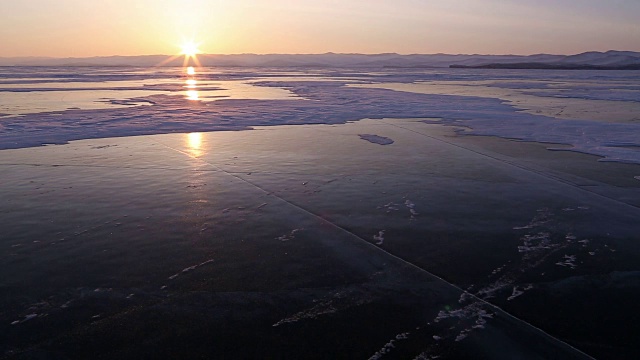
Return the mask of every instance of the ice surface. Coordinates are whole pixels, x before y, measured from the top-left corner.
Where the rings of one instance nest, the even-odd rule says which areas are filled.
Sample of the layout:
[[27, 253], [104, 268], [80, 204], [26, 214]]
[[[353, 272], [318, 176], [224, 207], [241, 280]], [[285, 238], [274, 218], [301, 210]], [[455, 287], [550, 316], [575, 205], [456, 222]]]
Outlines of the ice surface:
[[[17, 118], [3, 118], [0, 124], [0, 148], [11, 148], [61, 143], [82, 138], [109, 137], [160, 133], [246, 129], [258, 125], [327, 123], [332, 124], [367, 118], [441, 118], [443, 123], [470, 128], [469, 134], [497, 136], [532, 141], [572, 145], [568, 150], [603, 156], [608, 161], [640, 163], [640, 152], [633, 148], [640, 146], [639, 122], [610, 123], [572, 118], [559, 120], [553, 117], [520, 112], [489, 94], [484, 97], [480, 94], [442, 95], [442, 91], [424, 94], [375, 88], [345, 87], [354, 81], [341, 74], [326, 76], [327, 81], [291, 81], [279, 81], [277, 76], [272, 76], [270, 81], [250, 81], [265, 78], [265, 73], [244, 71], [241, 75], [246, 79], [233, 84], [257, 90], [244, 90], [239, 88], [237, 94], [211, 103], [189, 101], [182, 95], [171, 96], [171, 92], [146, 96], [112, 98], [112, 104], [127, 104], [123, 108], [95, 110], [79, 109], [37, 114], [26, 114]], [[384, 74], [384, 79], [393, 79], [408, 83], [434, 78], [449, 78], [445, 83], [455, 83], [460, 76], [458, 72], [444, 72], [434, 73]], [[544, 79], [531, 79], [531, 72], [520, 72], [527, 84], [510, 83], [492, 84], [491, 75], [474, 74], [476, 82], [509, 92], [511, 87], [529, 87], [528, 83], [545, 88]], [[597, 82], [578, 74], [573, 78], [567, 74], [565, 78], [547, 80], [575, 86], [598, 87]], [[146, 84], [144, 74], [123, 77], [131, 86], [108, 91], [145, 91], [140, 84]], [[630, 96], [639, 92], [637, 88], [622, 84], [615, 74], [611, 74], [611, 82], [617, 81], [619, 90]], [[206, 74], [203, 80], [224, 87], [224, 73]], [[268, 92], [274, 89], [289, 92], [290, 96], [260, 97], [261, 89]], [[147, 87], [153, 92], [167, 80], [148, 73], [156, 85]], [[96, 75], [73, 74], [73, 79], [91, 81]], [[25, 96], [36, 96], [38, 88], [22, 88], [28, 85], [14, 84], [16, 88], [30, 89]], [[358, 77], [377, 81], [383, 76], [360, 73]], [[371, 141], [388, 143], [393, 140], [363, 135]], [[4, 84], [3, 96], [13, 94], [9, 84]], [[130, 106], [141, 102], [152, 106]], [[544, 100], [546, 96], [528, 96]], [[206, 99], [207, 95], [200, 94], [199, 98]], [[608, 107], [615, 108], [615, 100]], [[633, 77], [624, 80], [632, 83]], [[65, 87], [57, 83], [56, 88]]]
[[369, 141], [369, 142], [381, 145], [389, 145], [394, 143], [395, 142], [391, 139], [387, 137], [380, 136], [371, 134], [359, 134], [359, 137], [364, 140]]
[[[570, 282], [573, 275], [586, 277], [585, 284], [616, 268], [616, 258], [629, 258], [624, 266], [632, 269], [638, 257], [623, 235], [637, 233], [637, 210], [628, 204], [593, 192], [594, 186], [584, 186], [513, 160], [509, 163], [463, 146], [465, 141], [484, 140], [455, 135], [451, 129], [410, 119], [355, 120], [400, 114], [423, 119], [423, 114], [448, 115], [441, 119], [523, 119], [523, 115], [494, 99], [404, 93], [377, 89], [350, 89], [344, 76], [332, 72], [331, 81], [279, 81], [275, 75], [263, 87], [286, 86], [299, 99], [191, 102], [178, 95], [149, 96], [150, 106], [95, 111], [73, 110], [58, 115], [42, 114], [0, 120], [2, 145], [12, 130], [14, 144], [63, 141], [79, 136], [191, 130], [195, 133], [79, 141], [63, 146], [1, 151], [4, 228], [2, 232], [3, 270], [6, 288], [20, 292], [20, 299], [6, 298], [1, 343], [17, 343], [22, 329], [32, 331], [37, 344], [19, 343], [14, 348], [46, 350], [52, 336], [62, 349], [77, 349], [93, 338], [115, 333], [127, 339], [149, 319], [185, 333], [178, 340], [183, 348], [198, 349], [201, 333], [209, 334], [207, 345], [233, 344], [243, 356], [257, 335], [275, 358], [281, 350], [301, 351], [285, 344], [333, 344], [323, 350], [332, 355], [347, 347], [363, 358], [388, 349], [390, 357], [436, 358], [454, 351], [471, 354], [505, 344], [537, 354], [560, 343], [490, 304], [494, 302], [518, 317], [533, 313], [547, 332], [584, 325], [584, 312], [562, 312], [585, 287]], [[172, 341], [152, 327], [143, 333], [146, 352], [164, 348], [164, 342]], [[206, 128], [237, 130], [259, 125], [300, 124], [317, 121], [318, 125], [260, 127], [254, 131], [199, 133]], [[378, 146], [359, 139], [357, 134], [374, 134], [395, 140], [394, 146]], [[595, 306], [625, 303], [613, 298], [593, 299]], [[31, 314], [43, 315], [23, 326], [9, 326]], [[573, 257], [579, 266], [574, 270], [556, 265]], [[535, 300], [562, 291], [562, 301], [550, 296], [541, 308]], [[634, 197], [633, 189], [616, 189], [622, 197]], [[630, 323], [626, 317], [614, 321], [621, 330]], [[372, 81], [395, 74], [362, 75]], [[419, 75], [404, 74], [401, 80], [413, 83]], [[570, 160], [581, 156], [544, 152]], [[388, 234], [388, 246], [372, 246]], [[49, 274], [47, 283], [40, 280], [43, 268]], [[611, 164], [594, 163], [593, 172]], [[85, 126], [95, 126], [96, 134], [88, 134]], [[76, 331], [91, 324], [92, 333]], [[584, 340], [606, 343], [600, 336]], [[620, 286], [633, 284], [631, 274]], [[587, 294], [605, 297], [603, 290]], [[233, 75], [253, 77], [257, 72]]]

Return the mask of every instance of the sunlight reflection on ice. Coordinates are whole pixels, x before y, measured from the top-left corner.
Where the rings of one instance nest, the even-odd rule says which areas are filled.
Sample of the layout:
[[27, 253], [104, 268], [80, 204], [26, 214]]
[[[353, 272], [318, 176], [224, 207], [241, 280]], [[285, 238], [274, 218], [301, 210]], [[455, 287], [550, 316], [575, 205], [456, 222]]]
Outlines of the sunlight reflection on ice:
[[190, 134], [186, 134], [187, 140], [187, 146], [189, 150], [189, 152], [192, 156], [197, 157], [201, 156], [203, 154], [202, 147], [202, 133], [188, 133]]

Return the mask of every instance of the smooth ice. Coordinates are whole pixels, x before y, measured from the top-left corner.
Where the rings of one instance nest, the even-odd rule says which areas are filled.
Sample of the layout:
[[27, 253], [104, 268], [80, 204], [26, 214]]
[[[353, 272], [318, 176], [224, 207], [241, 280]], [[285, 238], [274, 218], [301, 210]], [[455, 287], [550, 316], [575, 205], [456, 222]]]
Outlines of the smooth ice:
[[[264, 353], [286, 356], [304, 356], [306, 347], [289, 348], [283, 344], [303, 341], [326, 356], [337, 356], [348, 348], [355, 357], [375, 357], [392, 354], [470, 358], [479, 351], [491, 354], [508, 343], [509, 355], [525, 358], [561, 353], [568, 358], [589, 358], [583, 352], [601, 355], [602, 348], [580, 346], [584, 340], [607, 343], [623, 354], [636, 351], [616, 329], [630, 328], [635, 320], [624, 308], [629, 296], [638, 290], [634, 283], [638, 252], [632, 241], [638, 230], [638, 208], [601, 191], [601, 195], [581, 187], [572, 175], [560, 180], [554, 172], [531, 168], [518, 156], [504, 157], [470, 143], [445, 127], [415, 119], [369, 119], [342, 125], [259, 127], [252, 131], [175, 134], [76, 141], [66, 145], [0, 151], [3, 174], [3, 265], [5, 301], [0, 325], [6, 355], [73, 350], [86, 357], [99, 352], [119, 357], [120, 337], [138, 339], [137, 327], [152, 320], [156, 328], [143, 334], [150, 345], [133, 351], [153, 352], [167, 343], [189, 343], [194, 354], [212, 354], [224, 344], [249, 344], [255, 335], [267, 340], [259, 346]], [[595, 331], [603, 325], [588, 319], [604, 304], [625, 313], [606, 325], [611, 336], [576, 337], [570, 329], [587, 328]], [[393, 139], [395, 143], [384, 146], [360, 139], [362, 133]], [[587, 290], [591, 297], [589, 307], [572, 308], [571, 302], [579, 303]], [[250, 357], [251, 345], [226, 351]], [[163, 331], [170, 327], [188, 336], [167, 338]], [[213, 336], [204, 346], [198, 332], [204, 328]], [[564, 153], [566, 162], [584, 155]], [[25, 332], [42, 345], [25, 342]], [[93, 329], [79, 336], [77, 325]], [[56, 344], [43, 343], [56, 334]], [[592, 160], [592, 166], [608, 166]]]
[[[640, 196], [634, 119], [614, 122], [533, 114], [493, 96], [431, 94], [354, 86], [364, 81], [377, 88], [391, 83], [418, 84], [426, 79], [461, 81], [480, 76], [492, 77], [495, 88], [534, 91], [544, 82], [525, 73], [427, 71], [365, 74], [346, 71], [271, 73], [232, 70], [203, 72], [202, 80], [224, 84], [210, 94], [222, 91], [226, 80], [260, 89], [277, 89], [282, 98], [191, 100], [179, 82], [167, 93], [142, 96], [149, 106], [121, 105], [134, 100], [115, 96], [114, 108], [39, 113], [0, 118], [1, 221], [0, 248], [0, 350], [5, 358], [24, 358], [64, 354], [77, 358], [208, 357], [359, 358], [633, 358], [638, 351], [634, 303], [640, 294], [637, 241]], [[96, 71], [86, 74], [61, 73], [55, 75], [74, 81], [143, 81], [153, 77], [155, 90], [178, 72], [122, 71], [121, 75]], [[567, 83], [597, 83], [588, 74], [557, 72], [544, 79]], [[631, 92], [633, 79], [612, 74], [610, 81]], [[510, 140], [506, 138], [553, 142], [553, 145]], [[30, 86], [39, 78], [31, 73], [25, 82]], [[607, 156], [608, 163], [586, 153]], [[552, 152], [547, 147], [576, 150]]]

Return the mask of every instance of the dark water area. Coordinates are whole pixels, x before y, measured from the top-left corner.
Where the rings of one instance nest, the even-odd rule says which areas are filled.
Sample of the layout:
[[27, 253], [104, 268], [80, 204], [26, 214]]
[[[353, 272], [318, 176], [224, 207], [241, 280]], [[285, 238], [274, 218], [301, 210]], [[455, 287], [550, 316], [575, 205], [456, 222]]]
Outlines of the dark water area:
[[[0, 244], [0, 357], [9, 359], [220, 358], [523, 359], [571, 358], [634, 359], [639, 354], [636, 300], [640, 294], [639, 189], [632, 180], [637, 166], [598, 163], [593, 156], [564, 152], [548, 152], [542, 145], [457, 135], [449, 128], [416, 120], [386, 119], [358, 121], [346, 124], [263, 127], [248, 131], [174, 134], [76, 141], [66, 145], [0, 151], [2, 232]], [[588, 176], [604, 169], [626, 179], [624, 187], [607, 183], [612, 177]], [[393, 140], [384, 145], [361, 138], [362, 133]]]

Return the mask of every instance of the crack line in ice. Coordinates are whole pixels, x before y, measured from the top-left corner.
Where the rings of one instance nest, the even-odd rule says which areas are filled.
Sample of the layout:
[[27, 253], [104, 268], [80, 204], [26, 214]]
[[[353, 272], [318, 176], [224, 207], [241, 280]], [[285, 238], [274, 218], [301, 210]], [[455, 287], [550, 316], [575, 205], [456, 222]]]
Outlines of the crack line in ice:
[[[555, 242], [548, 231], [554, 224], [546, 225], [553, 220], [553, 213], [547, 208], [539, 209], [528, 225], [513, 228], [517, 229], [530, 230], [530, 233], [525, 233], [520, 239], [523, 245], [518, 246], [518, 250], [522, 255], [520, 261], [513, 265], [509, 266], [510, 261], [492, 271], [490, 277], [501, 274], [499, 278], [472, 294], [470, 291], [474, 286], [469, 287], [468, 292], [462, 293], [459, 299], [460, 307], [453, 309], [449, 307], [440, 311], [433, 321], [437, 323], [449, 319], [457, 319], [457, 322], [442, 333], [433, 336], [436, 341], [451, 339], [455, 342], [462, 341], [476, 329], [484, 329], [487, 319], [491, 319], [495, 314], [486, 310], [487, 300], [493, 298], [507, 288], [511, 287], [511, 295], [505, 299], [511, 301], [534, 288], [533, 284], [518, 284], [518, 279], [527, 271], [535, 268], [545, 261], [552, 255], [574, 243], [577, 238], [574, 234], [568, 233], [562, 238], [555, 238]], [[565, 255], [563, 261], [556, 264], [557, 265], [575, 268], [576, 255]], [[432, 346], [422, 353], [425, 355], [434, 355], [438, 350], [436, 346]], [[577, 243], [586, 244], [589, 240], [582, 240]], [[581, 211], [584, 207], [578, 207]]]
[[[578, 353], [591, 358], [586, 354], [580, 350], [524, 320], [519, 318], [497, 306], [473, 294], [450, 282], [403, 258], [391, 253], [363, 238], [351, 231], [303, 207], [285, 199], [238, 174], [234, 174], [229, 172], [217, 165], [204, 159], [196, 157], [189, 153], [157, 141], [158, 144], [196, 160], [200, 161], [213, 167], [228, 175], [237, 179], [261, 191], [266, 194], [272, 195], [285, 203], [319, 220], [336, 229], [341, 231], [362, 243], [366, 246], [370, 246], [374, 251], [378, 251], [387, 256], [403, 263], [414, 269], [426, 274], [435, 279], [437, 279], [459, 291], [465, 296], [469, 296], [478, 303], [497, 310], [506, 316], [542, 334], [548, 338], [560, 343]], [[485, 318], [490, 318], [494, 315], [485, 311], [480, 314], [476, 324], [479, 328], [483, 327], [486, 322]], [[453, 144], [451, 145], [462, 148], [471, 151], [473, 151], [457, 145]], [[447, 143], [446, 141], [434, 138], [435, 139]], [[407, 129], [407, 130], [421, 134], [415, 131]], [[489, 156], [479, 153], [477, 153], [484, 156]], [[279, 322], [273, 325], [279, 325]], [[420, 134], [429, 137], [431, 136]]]

